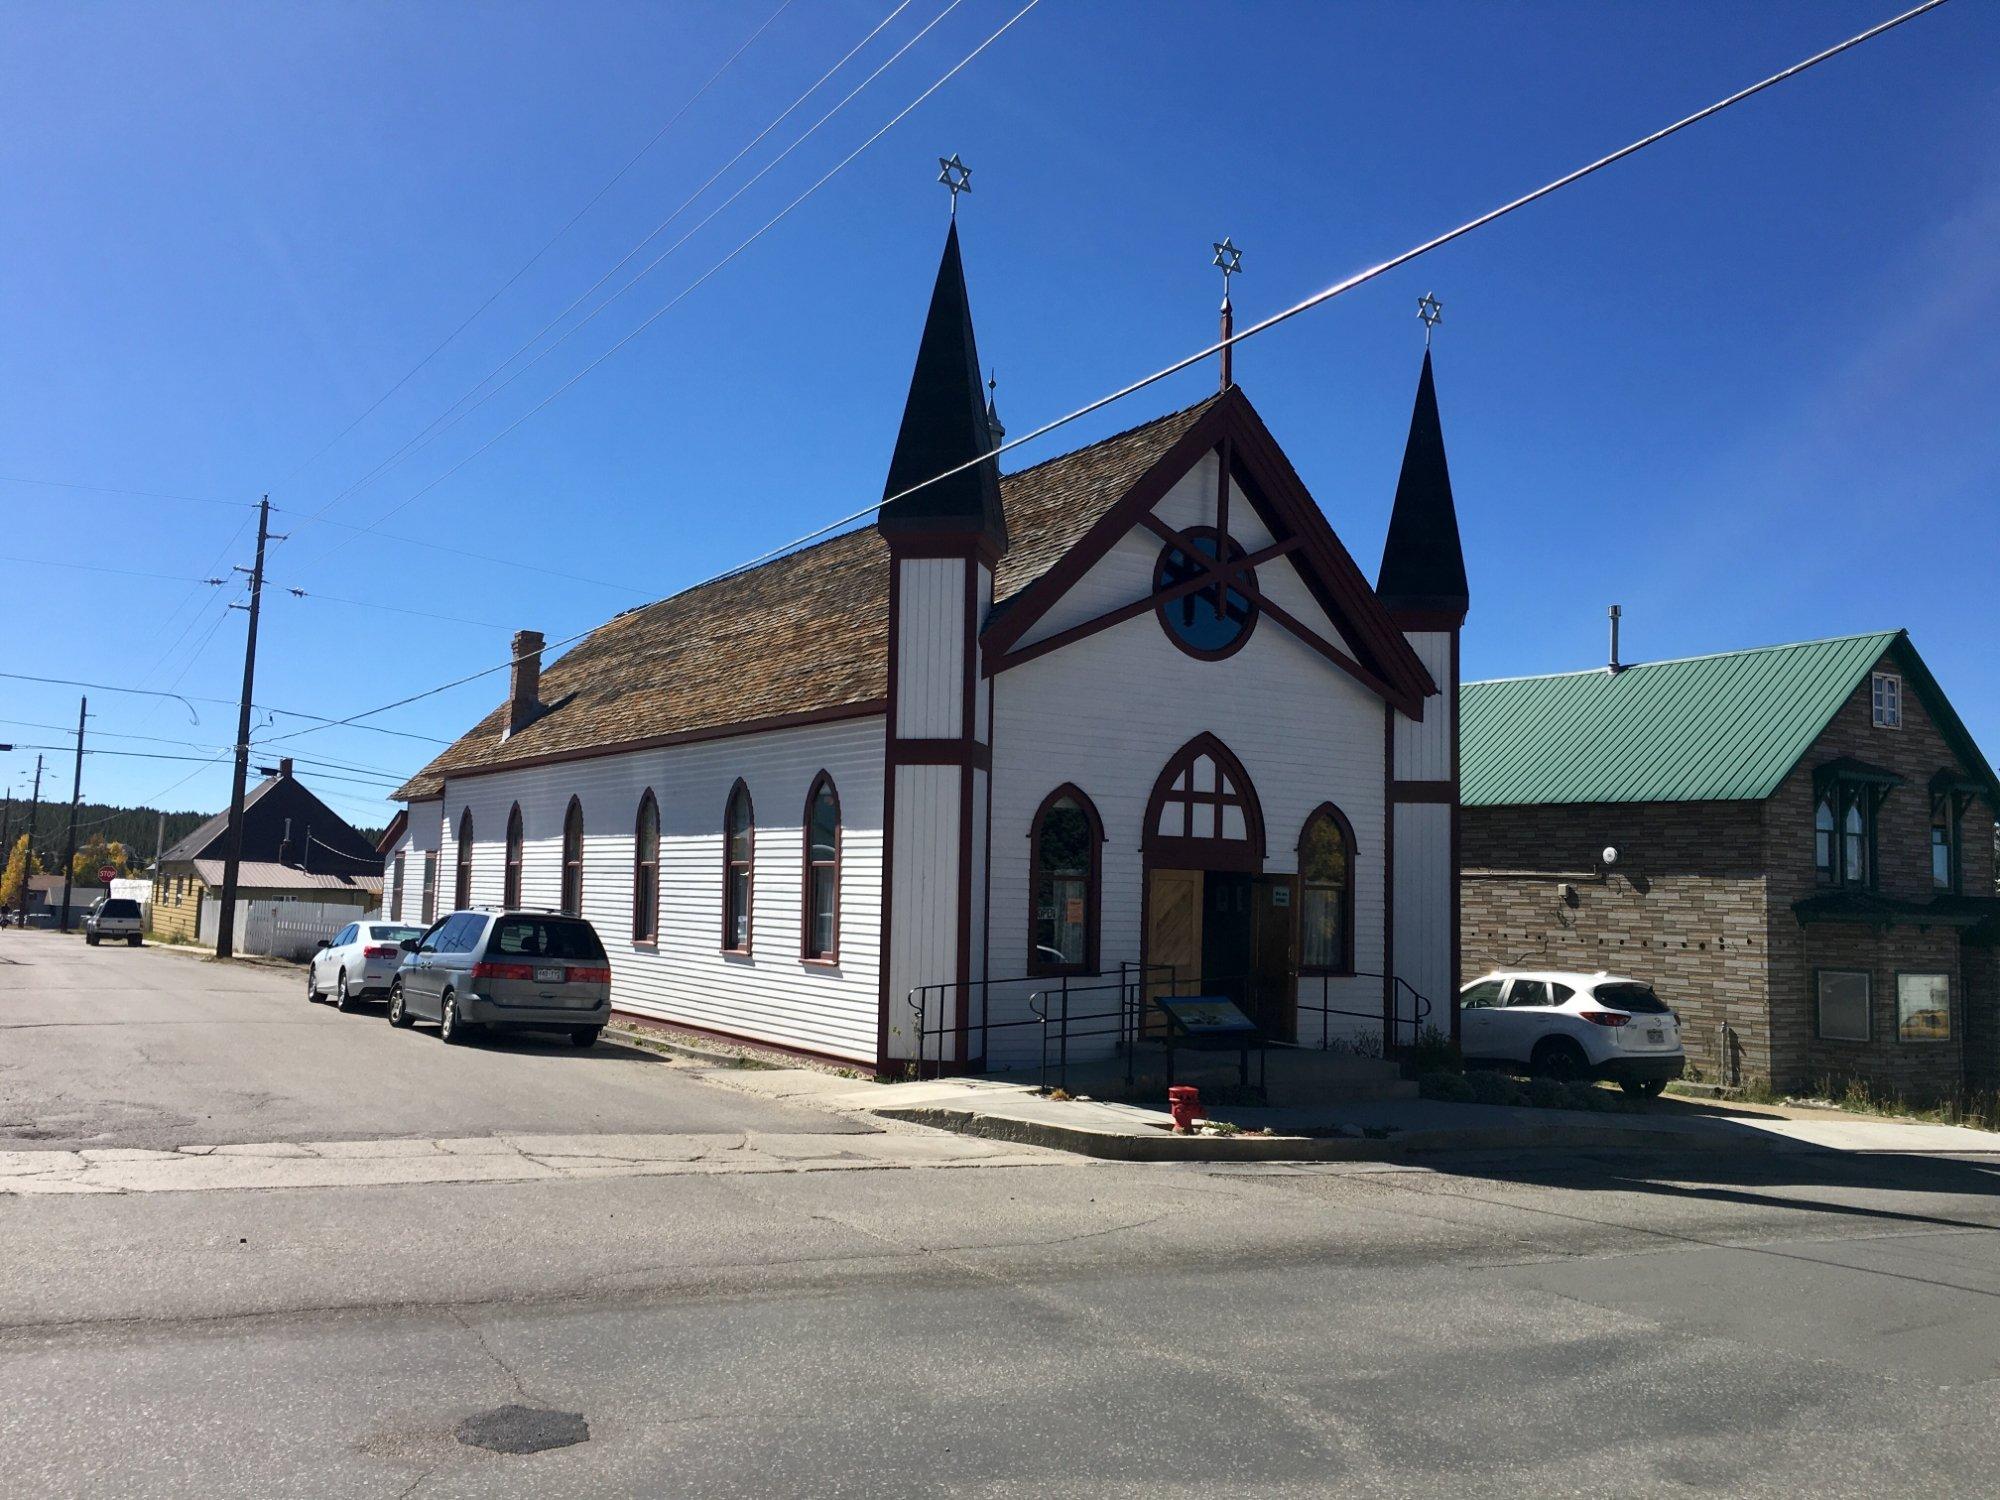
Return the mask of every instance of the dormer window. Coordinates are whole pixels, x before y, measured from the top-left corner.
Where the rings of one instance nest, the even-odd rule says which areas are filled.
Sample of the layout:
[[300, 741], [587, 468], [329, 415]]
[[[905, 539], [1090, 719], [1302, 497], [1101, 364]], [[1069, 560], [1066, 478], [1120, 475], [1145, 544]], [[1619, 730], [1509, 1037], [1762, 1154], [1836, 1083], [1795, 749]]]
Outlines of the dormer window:
[[1894, 729], [1902, 728], [1902, 679], [1897, 673], [1875, 672], [1872, 678], [1872, 697], [1873, 723], [1875, 727]]

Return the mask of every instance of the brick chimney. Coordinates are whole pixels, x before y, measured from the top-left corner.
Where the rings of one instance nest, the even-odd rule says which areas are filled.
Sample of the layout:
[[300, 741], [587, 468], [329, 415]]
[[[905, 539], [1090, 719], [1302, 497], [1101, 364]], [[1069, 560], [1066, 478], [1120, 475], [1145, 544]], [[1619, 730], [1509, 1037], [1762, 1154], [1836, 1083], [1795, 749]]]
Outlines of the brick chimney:
[[539, 631], [523, 630], [515, 633], [512, 642], [510, 678], [510, 698], [507, 735], [511, 736], [526, 727], [540, 713], [539, 686], [544, 638]]
[[294, 763], [291, 758], [281, 758], [278, 765], [278, 774], [281, 779], [292, 779]]

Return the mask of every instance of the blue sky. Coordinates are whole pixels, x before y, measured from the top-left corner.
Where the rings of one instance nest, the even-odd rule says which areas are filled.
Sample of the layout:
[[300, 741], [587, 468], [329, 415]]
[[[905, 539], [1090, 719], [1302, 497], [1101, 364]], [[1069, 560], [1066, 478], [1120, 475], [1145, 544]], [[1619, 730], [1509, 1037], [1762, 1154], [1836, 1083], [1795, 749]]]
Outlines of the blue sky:
[[[11, 218], [0, 264], [0, 474], [279, 506], [273, 584], [475, 624], [271, 593], [256, 697], [278, 707], [344, 715], [503, 660], [509, 628], [566, 636], [878, 498], [946, 218], [934, 157], [960, 151], [977, 174], [960, 218], [981, 349], [1016, 434], [1207, 341], [1218, 291], [1207, 244], [1226, 232], [1246, 249], [1239, 313], [1257, 318], [1888, 15], [1886, 4], [1250, 4], [1047, 1], [753, 246], [544, 409], [458, 466], [710, 267], [1000, 25], [1021, 0], [963, 0], [851, 104], [589, 325], [436, 439], [343, 496], [588, 287], [886, 14], [895, 0], [795, 0], [563, 238], [439, 355], [333, 447], [320, 451], [542, 247], [778, 5], [15, 5], [0, 66], [0, 162]], [[1377, 562], [1422, 345], [1415, 298], [1443, 298], [1437, 376], [1475, 599], [1463, 647], [1469, 677], [1595, 666], [1614, 599], [1634, 660], [1905, 625], [1989, 753], [2000, 753], [1993, 514], [2000, 463], [2000, 73], [2000, 8], [1964, 0], [1245, 346], [1236, 373], [1365, 570]], [[14, 483], [0, 482], [12, 669], [233, 698], [244, 619], [197, 579], [250, 557], [243, 508]], [[435, 746], [345, 728], [295, 739], [315, 787], [358, 823], [385, 821], [379, 774], [412, 771]], [[619, 287], [949, 3], [917, 0], [605, 289]], [[227, 799], [226, 767], [101, 756], [86, 763], [85, 797], [212, 810]], [[103, 748], [197, 754], [112, 733], [225, 745], [234, 711], [94, 694]], [[0, 741], [61, 743], [76, 691], [0, 680]], [[1025, 463], [1199, 397], [1214, 382], [1198, 369], [1019, 455]], [[373, 722], [449, 738], [499, 697], [494, 677]], [[303, 519], [334, 499], [328, 518], [598, 581], [514, 569]], [[0, 754], [0, 781], [24, 786], [34, 753]], [[69, 572], [50, 559], [167, 577]]]

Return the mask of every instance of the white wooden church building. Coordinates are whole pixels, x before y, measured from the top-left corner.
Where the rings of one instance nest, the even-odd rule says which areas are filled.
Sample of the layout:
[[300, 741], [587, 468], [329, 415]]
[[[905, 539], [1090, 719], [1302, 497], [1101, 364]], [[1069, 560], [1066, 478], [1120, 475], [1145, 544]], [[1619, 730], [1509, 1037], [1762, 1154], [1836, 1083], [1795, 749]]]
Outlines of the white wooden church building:
[[[890, 1070], [916, 1055], [968, 1069], [1023, 1061], [1040, 1046], [1028, 1009], [1067, 987], [1077, 1016], [1173, 981], [1182, 993], [1229, 993], [1280, 1036], [1363, 1035], [1408, 1041], [1416, 1018], [1453, 1030], [1457, 969], [1457, 642], [1469, 600], [1427, 353], [1378, 582], [1371, 588], [1244, 393], [1231, 383], [1201, 402], [1034, 467], [999, 473], [954, 225], [935, 285], [877, 523], [612, 619], [545, 669], [537, 633], [517, 635], [510, 697], [397, 792], [409, 815], [387, 859], [384, 904], [401, 920], [430, 920], [457, 906], [506, 904], [583, 912], [610, 951], [617, 1008], [681, 1025]], [[1074, 1050], [1115, 1045], [1105, 1026]]]

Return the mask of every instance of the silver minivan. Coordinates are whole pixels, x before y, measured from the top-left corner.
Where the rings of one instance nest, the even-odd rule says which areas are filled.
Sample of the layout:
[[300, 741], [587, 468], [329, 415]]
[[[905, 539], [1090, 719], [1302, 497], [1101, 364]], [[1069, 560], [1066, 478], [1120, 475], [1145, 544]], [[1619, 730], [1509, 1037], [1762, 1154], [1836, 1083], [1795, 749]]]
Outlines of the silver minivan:
[[402, 941], [403, 959], [390, 987], [388, 1017], [393, 1026], [406, 1027], [421, 1019], [438, 1023], [441, 1040], [460, 1044], [477, 1028], [563, 1030], [578, 1048], [594, 1045], [609, 1017], [611, 975], [606, 951], [590, 923], [581, 917], [524, 910], [467, 910], [447, 914], [418, 937]]

